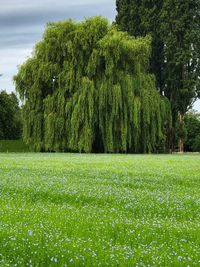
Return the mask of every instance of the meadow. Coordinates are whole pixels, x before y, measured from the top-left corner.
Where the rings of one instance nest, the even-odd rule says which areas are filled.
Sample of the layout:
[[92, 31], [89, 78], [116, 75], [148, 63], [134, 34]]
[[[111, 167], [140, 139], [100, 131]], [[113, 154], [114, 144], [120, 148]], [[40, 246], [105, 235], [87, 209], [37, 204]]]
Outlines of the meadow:
[[53, 266], [148, 266], [200, 266], [200, 155], [102, 155], [68, 154], [3, 153], [0, 156], [0, 266], [40, 266], [44, 267]]

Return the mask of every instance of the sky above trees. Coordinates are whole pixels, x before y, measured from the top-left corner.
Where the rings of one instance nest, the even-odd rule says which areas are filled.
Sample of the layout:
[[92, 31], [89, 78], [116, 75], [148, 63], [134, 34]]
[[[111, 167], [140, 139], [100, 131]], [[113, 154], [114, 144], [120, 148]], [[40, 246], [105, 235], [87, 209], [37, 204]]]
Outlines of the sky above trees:
[[22, 0], [4, 0], [1, 2], [0, 17], [0, 62], [0, 73], [4, 73], [0, 80], [0, 89], [4, 89], [9, 92], [14, 91], [14, 85], [12, 81], [12, 77], [17, 71], [17, 66], [23, 63], [28, 56], [30, 56], [33, 46], [40, 40], [47, 22], [53, 22], [71, 18], [75, 20], [80, 21], [87, 17], [97, 15], [101, 15], [108, 18], [112, 22], [115, 18], [115, 0], [59, 0], [36, 0], [32, 1]]

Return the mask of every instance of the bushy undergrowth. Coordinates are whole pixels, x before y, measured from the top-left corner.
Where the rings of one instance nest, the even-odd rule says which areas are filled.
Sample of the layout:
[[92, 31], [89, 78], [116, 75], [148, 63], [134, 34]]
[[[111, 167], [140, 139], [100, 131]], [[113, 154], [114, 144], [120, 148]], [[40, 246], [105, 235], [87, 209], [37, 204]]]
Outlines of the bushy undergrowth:
[[0, 153], [3, 152], [29, 152], [30, 150], [30, 149], [27, 145], [26, 146], [22, 140], [0, 140]]

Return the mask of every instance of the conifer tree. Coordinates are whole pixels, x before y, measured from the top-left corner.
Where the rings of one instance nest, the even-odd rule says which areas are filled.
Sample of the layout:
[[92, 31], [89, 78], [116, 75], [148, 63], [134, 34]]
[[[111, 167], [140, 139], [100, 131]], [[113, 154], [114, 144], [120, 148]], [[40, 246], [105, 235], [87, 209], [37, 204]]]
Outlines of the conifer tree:
[[107, 20], [100, 17], [95, 17], [80, 23], [76, 23], [70, 20], [58, 23], [52, 23], [48, 25], [41, 42], [36, 45], [33, 56], [20, 67], [18, 73], [14, 78], [17, 91], [25, 101], [24, 112], [24, 126], [23, 133], [26, 143], [32, 145], [36, 151], [62, 151], [67, 150], [85, 152], [150, 152], [154, 151], [165, 142], [166, 129], [170, 123], [171, 113], [170, 105], [166, 98], [160, 96], [156, 89], [154, 76], [149, 73], [149, 58], [151, 51], [151, 38], [134, 38], [125, 33], [119, 31], [113, 26], [109, 26]]
[[183, 150], [184, 128], [184, 116], [185, 114], [199, 95], [200, 87], [199, 79], [200, 75], [200, 63], [199, 59], [200, 39], [200, 0], [165, 0], [151, 1], [145, 0], [141, 1], [135, 0], [117, 0], [117, 8], [118, 14], [116, 20], [121, 30], [127, 31], [134, 36], [145, 36], [150, 33], [153, 39], [152, 43], [151, 68], [156, 77], [158, 87], [161, 93], [166, 95], [170, 101], [172, 106], [173, 120], [173, 126], [179, 124], [179, 142], [180, 150]]

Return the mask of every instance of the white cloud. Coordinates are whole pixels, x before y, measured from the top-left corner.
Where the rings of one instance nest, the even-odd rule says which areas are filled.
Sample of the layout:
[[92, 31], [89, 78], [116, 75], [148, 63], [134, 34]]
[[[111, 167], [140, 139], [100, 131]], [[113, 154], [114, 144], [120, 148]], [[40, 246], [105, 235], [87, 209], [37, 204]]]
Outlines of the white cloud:
[[6, 91], [10, 92], [14, 90], [14, 85], [12, 79], [13, 75], [17, 73], [17, 66], [21, 64], [25, 61], [28, 56], [30, 56], [32, 49], [31, 47], [25, 47], [27, 48], [8, 49], [0, 50], [0, 59], [1, 57], [0, 66], [0, 73], [3, 73], [3, 75], [4, 76], [0, 77], [0, 89], [6, 90]]
[[200, 100], [199, 100], [195, 102], [193, 108], [194, 109], [200, 111]]

